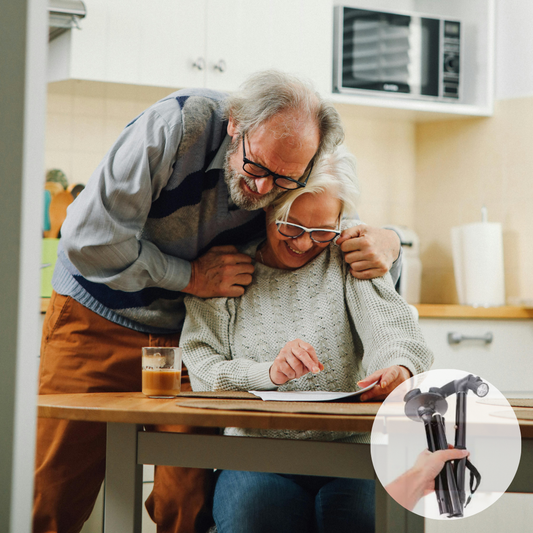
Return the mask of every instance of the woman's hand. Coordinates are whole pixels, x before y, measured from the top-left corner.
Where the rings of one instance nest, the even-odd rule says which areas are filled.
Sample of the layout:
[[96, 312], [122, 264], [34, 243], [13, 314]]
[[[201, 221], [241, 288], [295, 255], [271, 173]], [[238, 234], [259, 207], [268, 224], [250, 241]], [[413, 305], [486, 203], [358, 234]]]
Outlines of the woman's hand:
[[383, 369], [378, 370], [357, 383], [362, 388], [367, 387], [377, 380], [378, 382], [372, 389], [361, 395], [360, 399], [363, 401], [374, 399], [378, 400], [383, 399], [399, 385], [411, 377], [411, 372], [405, 367], [396, 365]]
[[300, 339], [296, 339], [287, 343], [281, 350], [274, 361], [269, 371], [271, 381], [276, 385], [282, 385], [293, 379], [297, 379], [310, 372], [317, 373], [324, 369], [324, 366], [319, 362], [314, 348], [309, 344]]

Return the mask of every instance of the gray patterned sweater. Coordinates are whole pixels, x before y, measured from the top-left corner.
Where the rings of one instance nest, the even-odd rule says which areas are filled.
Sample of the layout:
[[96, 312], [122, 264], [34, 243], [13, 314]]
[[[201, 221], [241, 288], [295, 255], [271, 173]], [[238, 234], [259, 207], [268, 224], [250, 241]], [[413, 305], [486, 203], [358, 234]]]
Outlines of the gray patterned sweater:
[[226, 94], [206, 89], [187, 89], [172, 94], [153, 105], [128, 125], [92, 175], [85, 189], [70, 207], [64, 224], [53, 281], [54, 288], [58, 293], [70, 296], [88, 308], [109, 320], [129, 328], [147, 333], [175, 333], [180, 331], [185, 313], [182, 289], [189, 283], [191, 270], [190, 262], [217, 245], [249, 243], [264, 234], [264, 214], [262, 210], [248, 211], [235, 208], [224, 180], [224, 160], [230, 139], [227, 135], [227, 121], [223, 116]]
[[[426, 343], [408, 305], [395, 291], [389, 273], [384, 277], [366, 281], [352, 278], [338, 246], [331, 245], [303, 268], [292, 271], [278, 270], [256, 262], [253, 282], [240, 298], [217, 298], [204, 300], [189, 296], [185, 298], [187, 313], [181, 340], [184, 356], [194, 390], [286, 390], [349, 391], [357, 390], [357, 382], [376, 370], [394, 365], [405, 366], [414, 374], [429, 370], [434, 358]], [[269, 368], [282, 347], [298, 337], [312, 345], [325, 368], [318, 374], [310, 374], [277, 387], [269, 379]], [[363, 442], [368, 441], [368, 435], [311, 431], [258, 430], [226, 428], [225, 433], [233, 435]], [[257, 242], [244, 250], [254, 257]]]

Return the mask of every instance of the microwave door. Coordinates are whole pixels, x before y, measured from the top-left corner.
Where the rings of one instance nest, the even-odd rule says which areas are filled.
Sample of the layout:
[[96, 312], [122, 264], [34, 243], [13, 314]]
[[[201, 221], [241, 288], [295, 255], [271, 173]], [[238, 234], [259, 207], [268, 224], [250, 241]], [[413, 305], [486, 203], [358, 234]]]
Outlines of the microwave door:
[[438, 70], [439, 20], [387, 13], [381, 13], [344, 7], [342, 69], [342, 86], [346, 88], [360, 89], [413, 95], [438, 96]]
[[439, 20], [417, 17], [411, 17], [409, 36], [409, 85], [411, 89], [410, 94], [439, 97], [439, 81], [438, 63], [439, 56], [439, 38], [440, 24]]
[[411, 17], [407, 16], [345, 8], [344, 13], [343, 63], [342, 74], [343, 79], [342, 86], [357, 89], [403, 93], [412, 92], [409, 83], [409, 25]]

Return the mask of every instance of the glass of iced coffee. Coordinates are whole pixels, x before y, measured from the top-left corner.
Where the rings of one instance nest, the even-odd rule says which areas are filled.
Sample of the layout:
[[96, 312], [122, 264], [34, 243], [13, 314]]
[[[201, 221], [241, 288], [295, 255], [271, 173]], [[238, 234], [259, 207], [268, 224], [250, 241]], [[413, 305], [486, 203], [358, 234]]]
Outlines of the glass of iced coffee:
[[182, 352], [181, 348], [175, 347], [142, 347], [142, 393], [151, 398], [172, 398], [179, 395], [181, 387], [181, 366]]

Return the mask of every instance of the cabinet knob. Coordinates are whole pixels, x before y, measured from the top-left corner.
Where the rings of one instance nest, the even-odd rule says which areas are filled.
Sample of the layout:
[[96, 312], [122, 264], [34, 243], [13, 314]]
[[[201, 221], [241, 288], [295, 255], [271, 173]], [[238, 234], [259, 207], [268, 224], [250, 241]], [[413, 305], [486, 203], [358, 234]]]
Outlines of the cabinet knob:
[[215, 70], [219, 70], [222, 73], [226, 71], [226, 64], [224, 60], [222, 59], [213, 65], [213, 69]]
[[482, 341], [486, 344], [492, 343], [493, 339], [493, 335], [491, 332], [487, 332], [485, 335], [479, 336], [467, 336], [462, 334], [458, 332], [449, 332], [447, 338], [450, 345], [458, 344], [465, 340], [474, 341]]
[[193, 62], [192, 67], [200, 71], [204, 70], [205, 66], [205, 62], [204, 58], [200, 57], [199, 56], [195, 62]]

